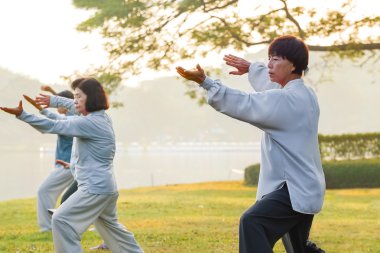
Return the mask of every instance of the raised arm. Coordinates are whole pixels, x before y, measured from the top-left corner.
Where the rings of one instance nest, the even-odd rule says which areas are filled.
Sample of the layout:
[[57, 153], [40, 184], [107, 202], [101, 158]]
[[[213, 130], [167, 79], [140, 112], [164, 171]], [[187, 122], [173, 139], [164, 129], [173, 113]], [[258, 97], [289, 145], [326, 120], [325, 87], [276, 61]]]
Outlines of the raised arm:
[[259, 92], [262, 91], [273, 89], [280, 89], [282, 85], [272, 82], [269, 77], [268, 68], [264, 65], [266, 64], [259, 62], [257, 62], [255, 63], [250, 64], [249, 69], [248, 76], [248, 80], [254, 90]]
[[229, 54], [225, 55], [223, 59], [227, 65], [228, 65], [237, 69], [228, 73], [234, 75], [242, 75], [248, 73], [248, 80], [254, 90], [258, 91], [262, 91], [272, 89], [277, 89], [282, 87], [278, 84], [271, 82], [269, 78], [268, 70], [263, 63], [252, 63], [240, 57], [233, 55]]
[[282, 98], [282, 94], [280, 90], [276, 90], [265, 92], [252, 93], [248, 94], [234, 89], [229, 88], [221, 84], [219, 80], [213, 80], [205, 76], [203, 78], [204, 72], [203, 70], [198, 64], [196, 69], [188, 70], [181, 67], [177, 67], [177, 71], [182, 77], [199, 83], [201, 79], [205, 81], [200, 83], [200, 86], [207, 90], [208, 102], [214, 109], [229, 116], [254, 125], [264, 130], [281, 128], [282, 126], [281, 122], [284, 118], [286, 114], [283, 110], [286, 110], [281, 106]]

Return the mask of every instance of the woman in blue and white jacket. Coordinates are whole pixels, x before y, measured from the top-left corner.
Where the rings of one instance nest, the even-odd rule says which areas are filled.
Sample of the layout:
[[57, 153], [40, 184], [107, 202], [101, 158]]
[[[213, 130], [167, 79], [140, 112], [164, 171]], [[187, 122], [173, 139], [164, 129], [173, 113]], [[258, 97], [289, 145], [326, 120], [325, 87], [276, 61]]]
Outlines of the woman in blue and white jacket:
[[51, 133], [74, 137], [73, 147], [70, 166], [78, 183], [78, 190], [59, 207], [52, 217], [52, 227], [55, 253], [82, 252], [80, 241], [82, 235], [92, 223], [106, 243], [114, 253], [128, 252], [139, 253], [144, 252], [136, 241], [133, 234], [128, 231], [117, 221], [116, 204], [118, 193], [113, 171], [113, 162], [115, 151], [115, 137], [111, 120], [105, 112], [109, 106], [107, 97], [102, 86], [95, 78], [84, 78], [74, 91], [74, 100], [53, 96], [42, 96], [35, 98], [38, 104], [51, 107], [58, 107], [62, 106], [70, 109], [74, 106], [80, 116], [73, 116], [63, 120], [53, 120], [29, 114], [23, 110], [21, 100], [17, 108], [0, 108], [4, 111], [17, 116], [17, 118], [29, 124], [42, 133]]

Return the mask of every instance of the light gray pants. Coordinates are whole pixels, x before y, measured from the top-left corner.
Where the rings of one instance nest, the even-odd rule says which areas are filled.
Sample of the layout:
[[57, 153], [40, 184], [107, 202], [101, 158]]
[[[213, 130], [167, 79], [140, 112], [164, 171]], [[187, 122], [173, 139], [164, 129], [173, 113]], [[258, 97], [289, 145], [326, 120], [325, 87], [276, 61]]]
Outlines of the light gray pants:
[[82, 190], [80, 188], [63, 203], [53, 215], [52, 220], [53, 240], [56, 253], [79, 253], [83, 252], [80, 242], [82, 235], [93, 222], [96, 229], [99, 233], [106, 244], [110, 248], [113, 253], [144, 253], [136, 241], [133, 234], [126, 230], [124, 226], [118, 223], [116, 211], [116, 203], [118, 196], [118, 192], [111, 195], [97, 194], [91, 194]]
[[61, 194], [74, 180], [71, 171], [68, 169], [64, 169], [62, 166], [58, 165], [49, 175], [43, 182], [39, 187], [37, 195], [37, 220], [41, 231], [46, 231], [51, 230], [51, 216], [48, 212], [48, 208], [49, 209], [55, 208], [56, 203], [58, 198]]

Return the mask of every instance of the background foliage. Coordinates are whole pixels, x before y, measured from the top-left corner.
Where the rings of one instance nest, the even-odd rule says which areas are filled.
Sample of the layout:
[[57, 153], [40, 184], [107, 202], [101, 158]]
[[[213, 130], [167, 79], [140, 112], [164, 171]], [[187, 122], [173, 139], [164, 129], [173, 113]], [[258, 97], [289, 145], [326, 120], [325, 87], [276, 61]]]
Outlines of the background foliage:
[[[321, 8], [307, 8], [301, 5], [296, 6], [287, 0], [257, 1], [252, 1], [253, 10], [250, 16], [243, 16], [238, 7], [239, 0], [97, 0], [73, 0], [74, 5], [78, 8], [92, 11], [93, 15], [77, 26], [78, 30], [84, 32], [98, 31], [104, 39], [104, 48], [108, 52], [109, 60], [106, 65], [87, 70], [89, 74], [96, 76], [106, 85], [109, 92], [116, 91], [122, 80], [126, 80], [133, 75], [144, 74], [144, 69], [161, 70], [173, 69], [173, 65], [182, 60], [206, 57], [212, 52], [220, 52], [227, 48], [239, 51], [245, 51], [252, 47], [259, 45], [266, 45], [279, 35], [291, 34], [302, 38], [308, 45], [311, 51], [326, 52], [330, 55], [336, 55], [353, 59], [364, 56], [367, 51], [372, 53], [368, 55], [368, 60], [379, 60], [380, 36], [376, 31], [380, 24], [380, 16], [369, 14], [353, 18], [350, 14], [354, 12], [358, 4], [366, 4], [359, 1], [355, 2], [351, 0], [341, 1], [341, 6], [335, 9]], [[322, 39], [326, 44], [315, 44], [315, 38]], [[193, 91], [188, 94], [196, 97]]]
[[319, 135], [319, 142], [321, 154], [322, 159], [327, 160], [355, 159], [380, 157], [380, 133], [359, 133], [357, 134], [331, 135]]

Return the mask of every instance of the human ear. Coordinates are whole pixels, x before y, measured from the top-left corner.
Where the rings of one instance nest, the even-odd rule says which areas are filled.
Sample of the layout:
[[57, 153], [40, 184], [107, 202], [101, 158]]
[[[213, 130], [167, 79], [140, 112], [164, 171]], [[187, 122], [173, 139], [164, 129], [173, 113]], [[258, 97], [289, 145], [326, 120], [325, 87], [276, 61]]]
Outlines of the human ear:
[[292, 63], [291, 72], [292, 74], [295, 70], [296, 69], [294, 65]]

